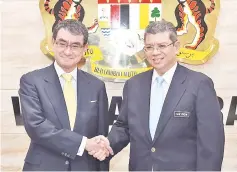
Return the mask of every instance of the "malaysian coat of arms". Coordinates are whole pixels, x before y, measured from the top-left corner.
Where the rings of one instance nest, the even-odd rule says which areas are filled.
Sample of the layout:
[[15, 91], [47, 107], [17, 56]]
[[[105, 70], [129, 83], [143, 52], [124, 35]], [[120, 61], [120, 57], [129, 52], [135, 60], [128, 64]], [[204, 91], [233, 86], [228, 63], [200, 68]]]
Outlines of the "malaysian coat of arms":
[[220, 0], [168, 0], [164, 1], [160, 0], [92, 0], [88, 1], [82, 0], [40, 0], [39, 5], [42, 17], [45, 27], [45, 37], [41, 43], [41, 49], [44, 54], [53, 59], [54, 55], [52, 51], [52, 31], [56, 24], [66, 19], [74, 19], [83, 22], [87, 27], [89, 32], [88, 47], [83, 59], [78, 66], [84, 70], [104, 80], [108, 80], [117, 82], [124, 81], [137, 74], [152, 69], [146, 60], [145, 53], [143, 52], [144, 42], [144, 30], [149, 23], [163, 19], [170, 21], [176, 26], [177, 33], [181, 44], [181, 48], [177, 58], [180, 62], [195, 65], [202, 64], [209, 60], [218, 51], [219, 45], [218, 40], [214, 38], [215, 30], [220, 8]]

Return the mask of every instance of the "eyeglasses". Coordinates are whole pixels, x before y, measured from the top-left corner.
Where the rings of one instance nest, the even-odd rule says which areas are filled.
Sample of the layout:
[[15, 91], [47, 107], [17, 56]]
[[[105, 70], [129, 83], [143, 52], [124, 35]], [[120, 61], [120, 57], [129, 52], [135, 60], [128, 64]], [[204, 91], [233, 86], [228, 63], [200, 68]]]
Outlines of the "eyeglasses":
[[156, 49], [161, 51], [166, 49], [168, 47], [176, 42], [175, 40], [175, 42], [171, 42], [171, 43], [167, 45], [165, 44], [157, 44], [156, 46], [150, 45], [143, 46], [145, 47], [143, 48], [144, 50], [145, 51], [149, 53], [153, 52], [155, 49], [156, 47]]
[[80, 44], [76, 43], [71, 44], [71, 45], [66, 42], [62, 41], [55, 41], [55, 43], [57, 46], [59, 48], [63, 50], [64, 50], [69, 47], [71, 47], [69, 48], [73, 51], [76, 51], [81, 50], [84, 46]]

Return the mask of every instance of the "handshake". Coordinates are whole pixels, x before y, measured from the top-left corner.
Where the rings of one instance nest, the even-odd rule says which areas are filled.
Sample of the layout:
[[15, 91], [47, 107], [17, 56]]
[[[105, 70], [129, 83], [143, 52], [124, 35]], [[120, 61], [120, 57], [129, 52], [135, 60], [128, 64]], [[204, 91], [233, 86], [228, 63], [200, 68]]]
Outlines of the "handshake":
[[87, 139], [85, 148], [88, 152], [89, 155], [91, 155], [95, 158], [96, 158], [101, 161], [106, 160], [104, 159], [110, 155], [114, 155], [112, 148], [110, 146], [109, 140], [105, 137], [102, 135], [99, 136], [97, 136], [90, 139]]

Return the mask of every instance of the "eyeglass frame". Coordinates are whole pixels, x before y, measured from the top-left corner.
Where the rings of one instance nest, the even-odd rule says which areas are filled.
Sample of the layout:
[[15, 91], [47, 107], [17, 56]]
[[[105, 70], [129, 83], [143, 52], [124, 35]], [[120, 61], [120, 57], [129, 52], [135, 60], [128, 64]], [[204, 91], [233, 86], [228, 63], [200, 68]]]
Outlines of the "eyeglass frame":
[[[75, 42], [71, 44], [68, 44], [68, 42], [63, 40], [55, 40], [55, 44], [56, 44], [58, 48], [60, 48], [65, 51], [69, 46], [70, 48], [70, 50], [74, 52], [78, 50], [82, 50], [85, 45], [81, 45], [79, 42]], [[73, 48], [73, 44], [74, 44], [78, 45], [79, 46], [74, 49]], [[62, 46], [62, 44], [60, 47], [59, 43], [64, 43], [66, 44]]]
[[[168, 47], [173, 44], [174, 45], [177, 41], [178, 40], [171, 42], [171, 43], [167, 45], [166, 44], [164, 48], [160, 48], [159, 46], [151, 46], [153, 49], [151, 51], [147, 51], [146, 48], [146, 46], [143, 47], [143, 50], [146, 52], [151, 53], [152, 52], [156, 49], [160, 51], [164, 50]], [[156, 43], [156, 45], [157, 45], [157, 44]]]

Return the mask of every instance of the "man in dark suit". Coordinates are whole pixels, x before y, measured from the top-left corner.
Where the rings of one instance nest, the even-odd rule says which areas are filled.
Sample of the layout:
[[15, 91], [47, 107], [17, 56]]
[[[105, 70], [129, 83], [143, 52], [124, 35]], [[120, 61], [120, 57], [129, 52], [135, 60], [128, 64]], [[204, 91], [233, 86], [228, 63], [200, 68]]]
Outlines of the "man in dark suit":
[[127, 81], [125, 84], [123, 92], [123, 101], [119, 116], [116, 122], [113, 126], [109, 134], [108, 139], [115, 154], [122, 150], [130, 141], [130, 150], [129, 171], [152, 171], [167, 170], [172, 171], [176, 170], [201, 171], [217, 171], [221, 170], [224, 150], [224, 130], [221, 112], [212, 80], [207, 76], [201, 73], [190, 70], [185, 67], [178, 64], [176, 59], [176, 55], [179, 51], [180, 44], [177, 38], [176, 30], [172, 23], [163, 20], [156, 22], [150, 23], [146, 29], [144, 39], [145, 43], [144, 50], [148, 61], [155, 69], [137, 75]]
[[30, 72], [22, 76], [20, 80], [20, 88], [19, 92], [25, 129], [31, 140], [29, 148], [25, 160], [23, 171], [89, 171], [108, 170], [108, 162], [101, 162], [88, 154], [88, 151], [94, 151], [101, 154], [102, 158], [98, 157], [99, 160], [103, 160], [103, 156], [108, 156], [107, 146], [106, 150], [94, 137], [98, 135], [102, 135], [107, 136], [108, 132], [108, 101], [104, 83], [95, 77], [85, 72], [78, 70], [77, 66], [87, 48], [88, 32], [86, 28], [82, 23], [75, 20], [64, 20], [57, 25], [53, 31], [53, 48], [55, 56], [55, 60], [53, 64], [45, 68]]

